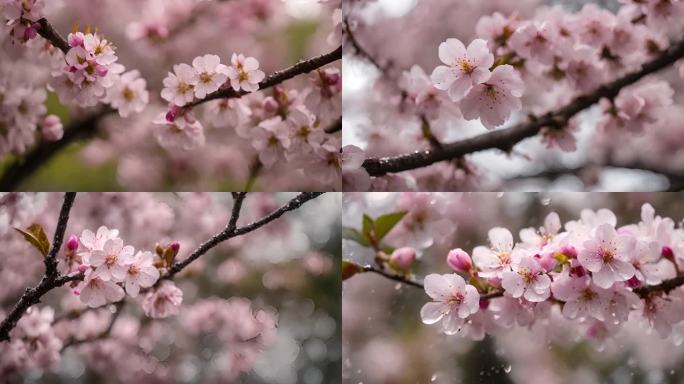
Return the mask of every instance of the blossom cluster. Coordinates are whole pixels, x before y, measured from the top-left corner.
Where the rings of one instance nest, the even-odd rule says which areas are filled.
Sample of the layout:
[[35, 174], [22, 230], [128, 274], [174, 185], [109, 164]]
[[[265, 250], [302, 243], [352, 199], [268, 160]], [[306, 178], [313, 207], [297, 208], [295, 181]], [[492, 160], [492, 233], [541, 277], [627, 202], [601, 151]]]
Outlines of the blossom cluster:
[[43, 11], [45, 4], [43, 0], [4, 0], [0, 2], [0, 12], [7, 21], [7, 25], [11, 28], [10, 35], [15, 42], [23, 43], [36, 37], [39, 26], [37, 22], [42, 16]]
[[[74, 293], [80, 297], [81, 302], [93, 308], [122, 300], [126, 294], [136, 298], [142, 288], [150, 288], [156, 283], [160, 276], [160, 272], [154, 264], [154, 258], [152, 253], [148, 251], [136, 251], [131, 245], [124, 245], [123, 240], [118, 236], [120, 231], [102, 226], [95, 233], [89, 230], [84, 230], [80, 238], [71, 235], [67, 243], [67, 251], [64, 258], [60, 259], [59, 267], [62, 273], [84, 273], [84, 280], [74, 288]], [[153, 293], [149, 293], [143, 306], [149, 317], [165, 317], [178, 312], [174, 308], [179, 306], [182, 299], [182, 291], [179, 295], [177, 288], [168, 286], [169, 282], [165, 282], [162, 286]]]
[[82, 107], [94, 106], [100, 103], [108, 103], [114, 108], [118, 110], [120, 116], [127, 117], [132, 112], [139, 112], [143, 110], [149, 101], [149, 95], [146, 89], [146, 83], [135, 70], [124, 73], [125, 67], [117, 62], [118, 58], [115, 52], [115, 47], [107, 40], [96, 33], [91, 33], [88, 28], [85, 33], [81, 32], [73, 32], [68, 35], [68, 43], [70, 47], [64, 58], [64, 63], [60, 70], [56, 72], [48, 88], [58, 94], [61, 102], [68, 105], [74, 103]]
[[644, 204], [641, 210], [641, 220], [635, 224], [617, 226], [617, 217], [608, 209], [582, 211], [580, 219], [565, 222], [564, 229], [556, 212], [549, 213], [540, 229], [527, 228], [520, 231], [520, 241], [516, 243], [509, 229], [498, 227], [489, 230], [489, 245], [475, 246], [471, 255], [459, 248], [449, 252], [446, 263], [456, 272], [448, 275], [430, 274], [425, 279], [425, 292], [433, 299], [421, 309], [421, 317], [426, 324], [441, 322], [443, 331], [448, 335], [461, 331], [476, 339], [516, 325], [542, 329], [559, 317], [578, 322], [585, 330], [588, 338], [601, 341], [618, 331], [626, 321], [641, 321], [656, 330], [661, 337], [669, 337], [674, 325], [684, 320], [684, 291], [680, 288], [665, 288], [657, 285], [680, 275], [680, 266], [684, 252], [684, 232], [672, 219], [656, 215], [652, 205]]

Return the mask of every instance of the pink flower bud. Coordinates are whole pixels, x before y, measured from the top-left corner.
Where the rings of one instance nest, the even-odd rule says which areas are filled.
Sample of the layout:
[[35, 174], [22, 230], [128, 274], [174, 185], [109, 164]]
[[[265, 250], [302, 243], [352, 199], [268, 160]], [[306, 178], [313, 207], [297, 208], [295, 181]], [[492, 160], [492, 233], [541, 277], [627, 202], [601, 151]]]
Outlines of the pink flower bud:
[[179, 251], [180, 247], [180, 243], [177, 241], [173, 241], [169, 246], [173, 251], [176, 255]]
[[108, 72], [108, 68], [106, 66], [100, 65], [96, 65], [95, 69], [95, 73], [99, 76], [102, 77], [106, 76]]
[[414, 249], [409, 247], [403, 247], [395, 250], [390, 257], [390, 262], [393, 267], [401, 271], [409, 271], [414, 263], [416, 257], [416, 253]]
[[447, 264], [454, 270], [458, 272], [466, 272], [470, 271], [472, 267], [472, 263], [471, 258], [468, 253], [463, 250], [459, 248], [457, 248], [450, 251], [447, 256]]
[[278, 110], [279, 106], [276, 100], [272, 97], [268, 97], [263, 100], [262, 104], [265, 111], [269, 113], [274, 113]]
[[641, 286], [641, 282], [639, 280], [636, 276], [632, 276], [629, 280], [626, 281], [627, 286], [634, 289], [637, 288], [638, 288]]
[[665, 258], [671, 261], [673, 261], [675, 256], [673, 251], [671, 247], [667, 246], [662, 246], [661, 251], [661, 255]]
[[489, 307], [490, 301], [489, 299], [485, 299], [481, 298], [479, 301], [479, 307], [481, 310], [485, 310]]
[[58, 116], [54, 115], [48, 115], [43, 121], [41, 125], [41, 132], [47, 141], [57, 141], [62, 138], [64, 133], [63, 126]]
[[494, 278], [488, 278], [487, 281], [488, 284], [496, 288], [501, 288], [501, 279], [496, 277], [492, 277]]
[[88, 267], [87, 265], [81, 264], [80, 266], [79, 264], [78, 271], [82, 273], [83, 273], [87, 271]]
[[67, 249], [72, 252], [77, 250], [79, 246], [79, 241], [76, 235], [72, 235], [68, 238], [67, 245]]
[[323, 74], [325, 74], [325, 80], [328, 85], [335, 85], [339, 82], [341, 78], [340, 73], [336, 71], [334, 72], [329, 72], [327, 71]]

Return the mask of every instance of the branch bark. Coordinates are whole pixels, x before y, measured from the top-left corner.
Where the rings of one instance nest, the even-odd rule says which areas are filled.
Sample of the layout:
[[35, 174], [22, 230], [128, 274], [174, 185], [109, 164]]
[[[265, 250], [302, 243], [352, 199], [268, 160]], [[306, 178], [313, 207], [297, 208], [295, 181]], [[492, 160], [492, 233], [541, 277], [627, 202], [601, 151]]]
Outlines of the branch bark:
[[[267, 89], [299, 75], [307, 73], [338, 60], [342, 60], [342, 46], [331, 52], [306, 60], [301, 61], [290, 67], [275, 72], [259, 83], [259, 90]], [[187, 105], [190, 108], [212, 100], [224, 98], [238, 98], [250, 93], [246, 91], [236, 91], [231, 88], [219, 90], [209, 94], [203, 99], [197, 100]]]
[[68, 222], [70, 211], [74, 201], [76, 193], [68, 191], [65, 195], [50, 251], [44, 261], [46, 268], [45, 273], [38, 285], [31, 288], [27, 288], [23, 295], [10, 311], [6, 317], [0, 324], [0, 342], [9, 341], [10, 338], [9, 333], [28, 309], [30, 307], [40, 302], [41, 297], [51, 290], [55, 288], [63, 285], [70, 281], [72, 277], [64, 276], [60, 276], [56, 268], [56, 254], [60, 250]]
[[530, 121], [521, 123], [509, 128], [490, 132], [456, 142], [445, 144], [440, 148], [434, 148], [394, 157], [370, 158], [364, 161], [363, 166], [371, 176], [381, 176], [386, 174], [406, 171], [428, 166], [435, 163], [460, 157], [475, 152], [491, 149], [510, 150], [519, 142], [525, 139], [536, 135], [544, 127], [556, 126], [566, 121], [581, 111], [590, 107], [603, 98], [615, 98], [622, 88], [633, 84], [644, 77], [667, 67], [684, 57], [684, 39], [673, 44], [657, 58], [642, 65], [641, 69], [602, 86], [592, 93], [578, 97], [568, 104], [557, 110], [538, 117], [532, 117]]
[[61, 50], [65, 54], [71, 49], [67, 41], [54, 28], [45, 18], [40, 18], [37, 22], [40, 26], [37, 32], [41, 36], [50, 42], [54, 46]]

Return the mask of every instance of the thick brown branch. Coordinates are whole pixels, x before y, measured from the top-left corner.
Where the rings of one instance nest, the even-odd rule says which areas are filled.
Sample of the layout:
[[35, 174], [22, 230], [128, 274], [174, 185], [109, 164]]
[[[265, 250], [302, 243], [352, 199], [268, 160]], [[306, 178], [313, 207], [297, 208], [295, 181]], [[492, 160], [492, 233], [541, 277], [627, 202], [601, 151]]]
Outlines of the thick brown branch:
[[[234, 209], [229, 223], [224, 230], [218, 233], [203, 243], [187, 258], [174, 264], [162, 279], [171, 279], [175, 275], [201, 256], [224, 241], [234, 237], [246, 234], [255, 230], [275, 220], [288, 212], [298, 208], [308, 201], [320, 196], [323, 193], [315, 192], [305, 192], [300, 194], [281, 207], [260, 219], [250, 224], [238, 228], [232, 227], [230, 223], [236, 223], [239, 215], [239, 205], [237, 210]], [[236, 204], [238, 204], [238, 198], [236, 198]], [[242, 204], [240, 200], [239, 204]]]
[[[259, 83], [259, 90], [267, 89], [299, 75], [307, 73], [338, 60], [342, 60], [342, 45], [333, 51], [307, 60], [300, 61], [294, 65], [285, 69], [275, 72]], [[231, 88], [219, 90], [208, 95], [203, 99], [197, 100], [189, 104], [188, 107], [193, 107], [208, 101], [223, 98], [238, 98], [250, 93], [246, 91], [236, 91]]]
[[70, 47], [68, 43], [53, 27], [45, 18], [42, 18], [36, 22], [40, 25], [38, 32], [41, 36], [47, 40], [54, 46], [59, 49], [65, 54], [69, 51]]
[[472, 153], [489, 149], [500, 149], [507, 152], [524, 139], [534, 136], [544, 127], [557, 126], [581, 111], [590, 107], [596, 103], [602, 98], [614, 98], [621, 89], [634, 83], [646, 76], [669, 66], [684, 56], [684, 40], [672, 45], [657, 58], [643, 65], [641, 69], [600, 87], [593, 93], [579, 97], [560, 109], [509, 128], [490, 132], [456, 142], [445, 144], [440, 148], [434, 148], [394, 157], [376, 158], [369, 158], [362, 164], [371, 176], [380, 176], [390, 173], [400, 172], [428, 166], [435, 163], [452, 159]]
[[46, 268], [46, 272], [37, 286], [31, 288], [27, 288], [23, 295], [10, 311], [0, 324], [0, 342], [9, 341], [9, 337], [10, 332], [28, 309], [32, 306], [40, 302], [41, 297], [51, 290], [64, 284], [71, 281], [69, 277], [59, 276], [56, 270], [56, 264], [54, 269], [51, 265], [54, 261], [54, 257], [61, 247], [62, 242], [69, 218], [69, 213], [75, 197], [75, 193], [66, 193], [59, 217], [52, 244], [52, 247], [46, 258], [53, 259], [52, 261], [45, 260]]
[[5, 170], [0, 178], [0, 190], [5, 191], [11, 191], [16, 190], [20, 187], [21, 183], [34, 173], [34, 172], [60, 151], [76, 140], [88, 138], [94, 135], [97, 131], [98, 122], [105, 116], [113, 112], [112, 109], [104, 108], [91, 115], [73, 122], [68, 125], [65, 129], [63, 138], [59, 141], [53, 142], [42, 141], [22, 156], [13, 161]]

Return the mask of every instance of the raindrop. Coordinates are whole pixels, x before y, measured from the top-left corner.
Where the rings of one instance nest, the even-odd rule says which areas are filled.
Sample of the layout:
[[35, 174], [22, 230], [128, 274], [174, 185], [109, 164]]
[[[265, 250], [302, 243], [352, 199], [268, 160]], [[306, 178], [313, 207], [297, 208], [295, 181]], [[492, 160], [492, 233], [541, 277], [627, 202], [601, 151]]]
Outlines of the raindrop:
[[436, 380], [437, 376], [436, 374], [433, 374], [431, 377], [430, 381], [433, 382]]
[[496, 196], [498, 197], [496, 198], [502, 198], [504, 196], [504, 192], [498, 192]]
[[542, 198], [541, 200], [541, 204], [544, 206], [548, 206], [551, 202], [551, 198]]
[[401, 290], [402, 286], [402, 284], [401, 283], [397, 283], [395, 286], [395, 290]]
[[504, 370], [506, 373], [510, 373], [512, 369], [512, 366], [511, 365], [507, 365], [504, 369]]

